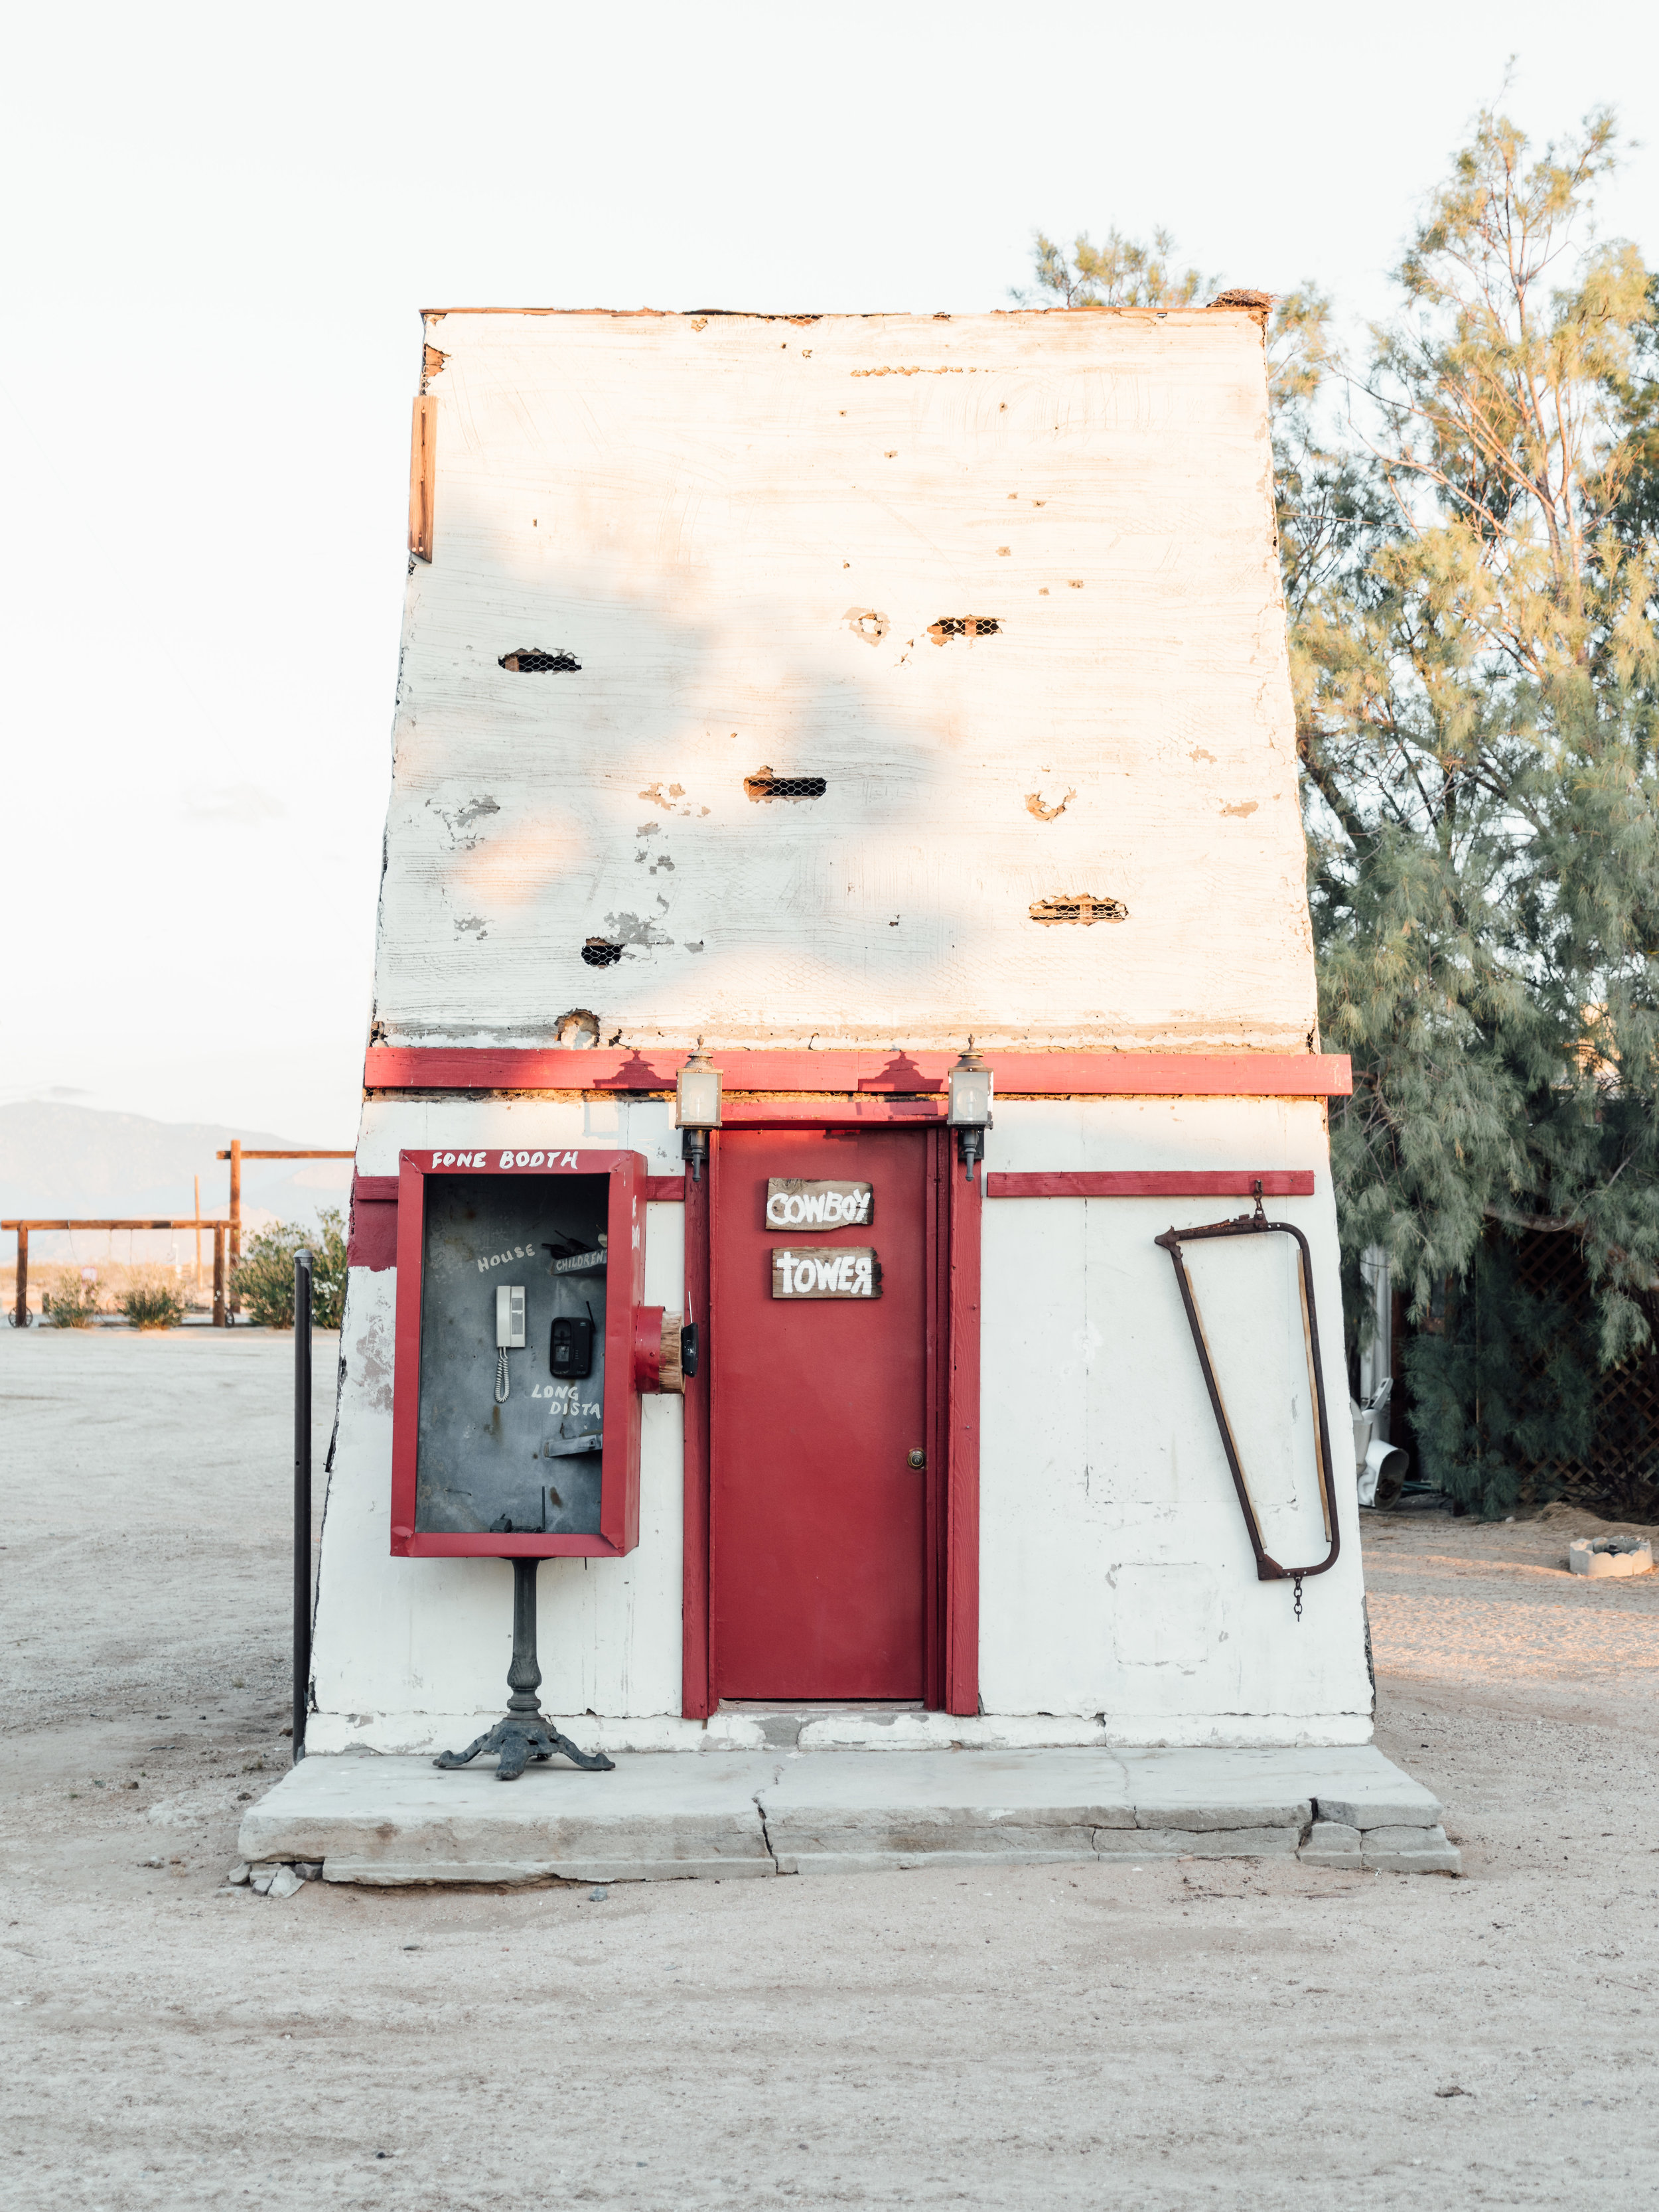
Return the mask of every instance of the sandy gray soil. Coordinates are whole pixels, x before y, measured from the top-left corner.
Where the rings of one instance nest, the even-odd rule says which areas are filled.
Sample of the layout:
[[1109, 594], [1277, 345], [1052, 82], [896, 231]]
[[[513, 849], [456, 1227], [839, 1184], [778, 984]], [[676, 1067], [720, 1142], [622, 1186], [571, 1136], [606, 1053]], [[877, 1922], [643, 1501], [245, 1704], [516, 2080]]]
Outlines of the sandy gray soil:
[[1638, 2205], [1656, 2193], [1659, 1835], [1659, 1578], [1592, 1584], [1564, 1571], [1568, 1536], [1599, 1524], [1570, 1513], [1491, 1528], [1441, 1516], [1370, 1520], [1366, 1530], [1383, 1747], [1443, 1796], [1468, 1871], [1461, 1881], [1205, 1863], [945, 1873], [482, 1893], [362, 1893], [312, 1884], [285, 1904], [222, 1888], [241, 1807], [285, 1765], [290, 1340], [250, 1333], [155, 1337], [0, 1333], [0, 1661], [5, 1695], [0, 1729], [0, 2203], [27, 2208], [387, 2207], [435, 2212], [583, 2203], [676, 2208], [762, 2204], [1204, 2207]]

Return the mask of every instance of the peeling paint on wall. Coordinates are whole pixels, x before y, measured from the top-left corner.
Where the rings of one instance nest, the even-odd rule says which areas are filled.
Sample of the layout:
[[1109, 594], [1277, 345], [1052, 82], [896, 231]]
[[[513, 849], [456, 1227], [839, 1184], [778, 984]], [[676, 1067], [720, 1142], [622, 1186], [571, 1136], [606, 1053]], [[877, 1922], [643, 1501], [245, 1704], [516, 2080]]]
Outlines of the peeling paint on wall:
[[1053, 805], [1045, 805], [1039, 791], [1024, 794], [1024, 806], [1036, 819], [1046, 822], [1054, 820], [1065, 812], [1068, 805], [1076, 796], [1075, 788], [1068, 788], [1061, 798]]

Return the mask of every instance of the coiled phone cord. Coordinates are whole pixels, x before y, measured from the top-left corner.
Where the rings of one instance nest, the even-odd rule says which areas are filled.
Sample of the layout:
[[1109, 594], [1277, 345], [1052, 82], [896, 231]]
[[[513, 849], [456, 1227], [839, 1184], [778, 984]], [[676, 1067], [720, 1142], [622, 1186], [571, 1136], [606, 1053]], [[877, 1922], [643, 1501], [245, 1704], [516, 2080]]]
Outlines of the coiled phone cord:
[[507, 1349], [501, 1346], [498, 1351], [498, 1370], [494, 1399], [497, 1404], [505, 1403], [509, 1395], [509, 1385]]

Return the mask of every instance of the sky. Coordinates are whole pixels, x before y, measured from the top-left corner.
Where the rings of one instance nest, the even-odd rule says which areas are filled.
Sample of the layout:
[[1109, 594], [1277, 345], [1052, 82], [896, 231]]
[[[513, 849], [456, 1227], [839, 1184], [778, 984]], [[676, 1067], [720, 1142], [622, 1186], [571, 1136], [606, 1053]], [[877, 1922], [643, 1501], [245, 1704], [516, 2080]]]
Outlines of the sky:
[[[438, 7], [411, 0], [201, 7], [34, 9], [10, 22], [0, 119], [7, 222], [0, 255], [0, 604], [4, 606], [0, 1100], [52, 1097], [166, 1119], [240, 1122], [329, 1146], [356, 1138], [404, 582], [410, 402], [418, 383], [421, 307], [471, 305], [989, 311], [1029, 276], [1031, 231], [1170, 228], [1185, 260], [1270, 292], [1314, 278], [1353, 324], [1388, 310], [1388, 275], [1416, 204], [1512, 66], [1507, 110], [1541, 139], [1610, 100], [1637, 141], [1659, 137], [1659, 9], [1607, 0], [1576, 20], [1535, 4], [1164, 9], [1051, 0], [740, 4]], [[1601, 227], [1659, 256], [1659, 152], [1638, 147], [1602, 203]]]

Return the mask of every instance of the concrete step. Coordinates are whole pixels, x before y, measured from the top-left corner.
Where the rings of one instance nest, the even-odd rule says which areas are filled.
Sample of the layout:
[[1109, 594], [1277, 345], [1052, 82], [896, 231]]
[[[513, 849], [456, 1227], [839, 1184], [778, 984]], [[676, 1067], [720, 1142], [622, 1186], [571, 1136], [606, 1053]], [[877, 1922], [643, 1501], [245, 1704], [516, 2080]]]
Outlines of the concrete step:
[[612, 1772], [581, 1772], [556, 1759], [504, 1786], [489, 1765], [441, 1773], [425, 1758], [313, 1754], [283, 1778], [243, 1819], [238, 1848], [252, 1866], [322, 1862], [325, 1880], [380, 1885], [754, 1877], [987, 1863], [1278, 1856], [1330, 1867], [1457, 1874], [1462, 1863], [1444, 1836], [1437, 1801], [1371, 1746], [1321, 1749], [937, 1751], [623, 1754]]

